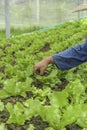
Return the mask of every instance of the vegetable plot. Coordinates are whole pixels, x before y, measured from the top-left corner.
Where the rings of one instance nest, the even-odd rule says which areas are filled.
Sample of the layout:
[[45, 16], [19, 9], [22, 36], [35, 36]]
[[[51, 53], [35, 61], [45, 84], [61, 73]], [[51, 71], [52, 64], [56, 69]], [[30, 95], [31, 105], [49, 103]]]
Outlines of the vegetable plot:
[[64, 24], [53, 29], [47, 30], [43, 32], [36, 32], [30, 35], [11, 38], [6, 41], [2, 40], [0, 44], [0, 130], [86, 130], [87, 128], [87, 81], [86, 83], [87, 77], [87, 62], [79, 66], [67, 71], [61, 71], [57, 69], [55, 65], [49, 65], [46, 71], [44, 76], [40, 76], [36, 74], [34, 74], [33, 69], [34, 64], [46, 57], [55, 53], [57, 53], [77, 44], [84, 42], [87, 35], [87, 19], [73, 22], [68, 22]]

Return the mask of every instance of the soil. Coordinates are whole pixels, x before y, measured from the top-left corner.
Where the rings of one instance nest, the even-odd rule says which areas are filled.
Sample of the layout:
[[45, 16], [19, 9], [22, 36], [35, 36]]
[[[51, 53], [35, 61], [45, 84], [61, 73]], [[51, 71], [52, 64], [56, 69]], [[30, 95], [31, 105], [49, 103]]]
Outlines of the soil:
[[4, 109], [1, 113], [0, 111], [0, 122], [6, 123], [7, 119], [8, 121], [9, 116], [10, 116], [8, 111], [7, 110], [6, 108], [5, 111]]
[[26, 46], [29, 47], [33, 44], [31, 43], [30, 43]]
[[65, 90], [65, 88], [69, 82], [70, 81], [66, 81], [68, 80], [62, 78], [62, 80], [61, 78], [62, 84], [58, 85], [60, 84], [56, 84], [56, 86], [58, 86], [58, 87], [51, 89], [54, 91], [62, 91], [64, 88]]
[[31, 117], [33, 118], [29, 121], [26, 121], [24, 125], [20, 126], [19, 126], [15, 124], [8, 124], [6, 125], [8, 130], [27, 130], [27, 129], [29, 126], [29, 124], [33, 124], [35, 128], [34, 130], [44, 130], [47, 126], [48, 128], [49, 124], [47, 122], [43, 121], [41, 117], [39, 116], [35, 116], [37, 117]]
[[[86, 100], [85, 98], [84, 103], [87, 103], [87, 99]], [[87, 95], [87, 89], [86, 87], [85, 92]]]
[[66, 126], [66, 130], [82, 130], [82, 128], [77, 125], [73, 123], [73, 124]]
[[37, 117], [33, 117], [30, 122], [31, 123], [33, 123], [35, 127], [35, 130], [43, 130], [47, 127], [49, 126], [48, 122], [41, 120], [43, 119], [39, 116], [35, 116]]
[[46, 96], [46, 100], [44, 105], [46, 106], [51, 105], [50, 102], [49, 98], [47, 97], [49, 96]]
[[79, 69], [77, 68], [73, 71], [74, 74], [78, 74], [77, 73]]
[[4, 50], [9, 47], [11, 47], [11, 44], [10, 43], [6, 43], [2, 49]]
[[50, 50], [50, 46], [49, 43], [46, 43], [43, 48], [40, 49], [41, 52], [46, 52]]
[[4, 86], [1, 82], [0, 84], [0, 88], [1, 90]]
[[[34, 130], [43, 130], [48, 127], [49, 127], [49, 123], [45, 121], [44, 122], [40, 116], [35, 116], [37, 117], [32, 117], [32, 119], [28, 121], [26, 121], [24, 125], [20, 126], [15, 124], [6, 124], [7, 129], [10, 130], [27, 130], [30, 124], [33, 124], [35, 128]], [[74, 123], [70, 125], [68, 125], [66, 126], [66, 130], [81, 130], [83, 129]]]
[[1, 74], [2, 73], [5, 73], [5, 66], [3, 65], [0, 69]]
[[36, 88], [43, 89], [43, 83], [37, 79], [35, 79], [33, 83], [32, 81], [31, 87], [33, 84]]
[[17, 103], [15, 102], [21, 102], [22, 103], [28, 99], [33, 97], [33, 93], [31, 91], [27, 91], [26, 93], [26, 97], [25, 98], [19, 95], [20, 96], [12, 96], [5, 99], [2, 99], [2, 101], [4, 104], [5, 105], [9, 102], [13, 104], [13, 105]]
[[14, 59], [11, 63], [12, 66], [16, 65], [16, 61]]
[[15, 58], [15, 54], [14, 50], [11, 54], [13, 57], [14, 58]]
[[48, 52], [50, 50], [50, 46], [49, 43], [47, 43], [43, 46], [45, 47], [43, 47], [39, 50], [36, 50], [36, 51], [32, 53], [32, 55], [36, 55], [40, 52]]
[[20, 47], [20, 51], [24, 51], [26, 49], [22, 47], [21, 49]]

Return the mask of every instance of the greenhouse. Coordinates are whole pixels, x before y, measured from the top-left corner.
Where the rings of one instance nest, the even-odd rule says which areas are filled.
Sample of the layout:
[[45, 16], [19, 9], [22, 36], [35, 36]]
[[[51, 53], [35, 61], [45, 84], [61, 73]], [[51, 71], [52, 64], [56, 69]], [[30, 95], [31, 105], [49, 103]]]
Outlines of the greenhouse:
[[87, 0], [0, 0], [0, 64], [0, 130], [87, 130]]

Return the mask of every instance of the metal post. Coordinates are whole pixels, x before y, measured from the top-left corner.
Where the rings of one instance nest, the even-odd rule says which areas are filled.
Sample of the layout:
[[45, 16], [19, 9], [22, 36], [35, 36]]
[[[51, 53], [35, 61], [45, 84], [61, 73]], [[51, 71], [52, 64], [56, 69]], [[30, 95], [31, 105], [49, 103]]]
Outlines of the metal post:
[[[80, 5], [80, 0], [77, 0], [77, 6]], [[78, 19], [80, 19], [80, 12], [78, 12]]]
[[5, 0], [4, 3], [5, 1], [5, 17], [6, 29], [6, 38], [9, 38], [10, 36], [10, 20], [9, 7], [9, 0]]
[[37, 24], [39, 24], [40, 20], [40, 2], [41, 1], [37, 0]]

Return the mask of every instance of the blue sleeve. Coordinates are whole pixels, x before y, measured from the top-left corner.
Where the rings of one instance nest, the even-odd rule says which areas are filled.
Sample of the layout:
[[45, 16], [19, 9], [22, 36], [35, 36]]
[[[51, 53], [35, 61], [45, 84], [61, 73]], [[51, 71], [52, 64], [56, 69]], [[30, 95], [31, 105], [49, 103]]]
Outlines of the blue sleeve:
[[67, 70], [77, 66], [87, 61], [87, 39], [86, 42], [82, 44], [78, 44], [78, 45], [68, 49], [64, 51], [57, 54], [55, 54], [52, 56], [55, 63], [59, 69], [63, 70]]

